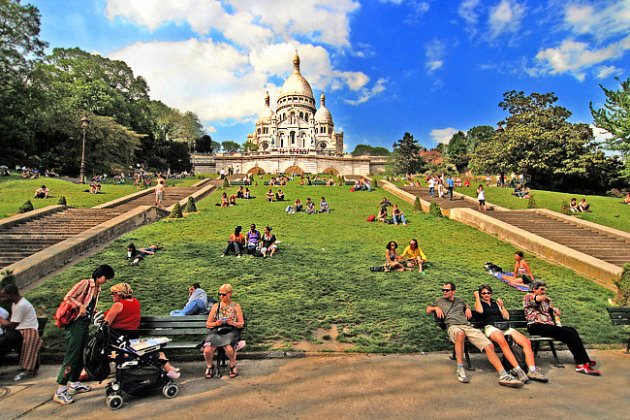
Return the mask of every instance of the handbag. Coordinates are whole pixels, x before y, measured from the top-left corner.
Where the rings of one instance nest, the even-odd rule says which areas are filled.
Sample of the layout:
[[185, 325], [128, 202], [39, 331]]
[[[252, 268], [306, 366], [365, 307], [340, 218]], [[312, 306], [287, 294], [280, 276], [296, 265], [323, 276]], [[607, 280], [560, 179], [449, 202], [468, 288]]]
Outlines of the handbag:
[[67, 326], [77, 318], [79, 314], [80, 308], [78, 307], [71, 307], [67, 302], [62, 302], [59, 306], [54, 316], [55, 321], [55, 325], [59, 328], [63, 328]]
[[[223, 324], [223, 325], [216, 327], [216, 331], [218, 335], [224, 335], [229, 333], [233, 331], [234, 327], [230, 325]], [[221, 306], [221, 302], [219, 302], [216, 314], [215, 315], [215, 320], [218, 320], [220, 308]]]
[[502, 331], [505, 331], [509, 329], [510, 327], [509, 321], [495, 321], [493, 324], [494, 327]]

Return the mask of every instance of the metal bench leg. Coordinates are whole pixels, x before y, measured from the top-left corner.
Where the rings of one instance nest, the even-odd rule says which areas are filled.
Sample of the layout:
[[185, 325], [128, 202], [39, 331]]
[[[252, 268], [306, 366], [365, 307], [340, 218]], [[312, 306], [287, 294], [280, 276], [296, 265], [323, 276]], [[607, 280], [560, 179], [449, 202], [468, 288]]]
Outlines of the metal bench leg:
[[627, 343], [626, 353], [630, 353], [630, 336], [629, 334], [628, 345]]
[[537, 355], [539, 348], [539, 344], [541, 344], [537, 341], [533, 341], [532, 344], [532, 348], [534, 356], [535, 357], [537, 357]]
[[550, 341], [549, 344], [553, 355], [554, 361], [554, 366], [559, 368], [563, 368], [565, 367], [559, 360], [553, 341]]
[[475, 369], [472, 365], [470, 359], [468, 349], [465, 345], [464, 351], [466, 363], [466, 369], [469, 371], [475, 371]]

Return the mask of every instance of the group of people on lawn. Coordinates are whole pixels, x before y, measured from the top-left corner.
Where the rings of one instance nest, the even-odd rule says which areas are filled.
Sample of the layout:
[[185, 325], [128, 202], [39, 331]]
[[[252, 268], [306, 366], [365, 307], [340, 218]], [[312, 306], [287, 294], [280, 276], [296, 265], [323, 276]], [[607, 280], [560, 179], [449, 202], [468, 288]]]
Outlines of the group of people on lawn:
[[236, 226], [234, 231], [229, 238], [228, 243], [221, 256], [223, 257], [233, 252], [239, 259], [244, 252], [252, 256], [272, 257], [278, 251], [276, 236], [272, 232], [272, 227], [266, 226], [262, 235], [256, 228], [256, 224], [251, 224], [250, 229], [246, 234], [242, 234], [242, 226]]

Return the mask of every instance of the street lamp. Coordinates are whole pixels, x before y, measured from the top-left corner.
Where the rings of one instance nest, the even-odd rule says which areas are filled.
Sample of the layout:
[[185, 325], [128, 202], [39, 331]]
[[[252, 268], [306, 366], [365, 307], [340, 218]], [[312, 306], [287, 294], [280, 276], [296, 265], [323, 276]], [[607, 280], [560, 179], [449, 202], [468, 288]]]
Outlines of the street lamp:
[[82, 148], [80, 168], [80, 183], [83, 184], [85, 183], [85, 152], [86, 130], [91, 122], [85, 114], [81, 119], [82, 137]]

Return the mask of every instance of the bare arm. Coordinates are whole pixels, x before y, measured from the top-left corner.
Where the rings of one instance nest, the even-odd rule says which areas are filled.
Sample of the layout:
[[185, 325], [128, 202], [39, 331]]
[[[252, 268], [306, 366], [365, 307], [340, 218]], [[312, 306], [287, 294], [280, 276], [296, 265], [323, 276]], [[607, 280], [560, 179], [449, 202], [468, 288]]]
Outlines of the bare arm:
[[480, 300], [479, 291], [474, 291], [475, 303], [475, 311], [478, 313], [482, 314], [483, 312], [483, 307]]
[[218, 308], [218, 304], [215, 303], [212, 307], [212, 308], [208, 316], [206, 323], [206, 327], [209, 328], [213, 328], [219, 325], [221, 325], [221, 322], [217, 322], [215, 319]]
[[104, 319], [104, 321], [111, 325], [115, 319], [118, 314], [122, 311], [123, 307], [122, 303], [118, 302], [115, 302], [109, 310], [106, 315]]

